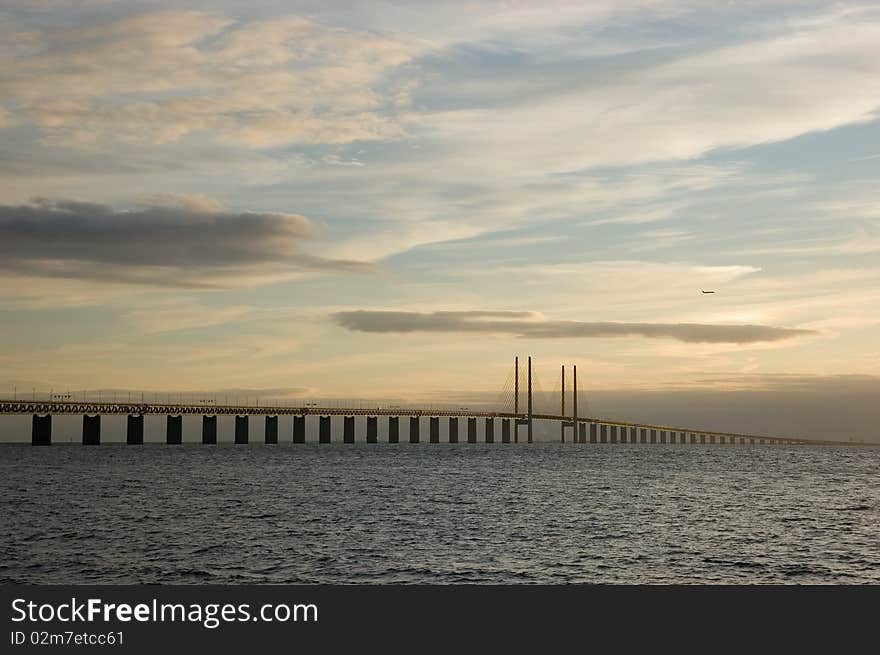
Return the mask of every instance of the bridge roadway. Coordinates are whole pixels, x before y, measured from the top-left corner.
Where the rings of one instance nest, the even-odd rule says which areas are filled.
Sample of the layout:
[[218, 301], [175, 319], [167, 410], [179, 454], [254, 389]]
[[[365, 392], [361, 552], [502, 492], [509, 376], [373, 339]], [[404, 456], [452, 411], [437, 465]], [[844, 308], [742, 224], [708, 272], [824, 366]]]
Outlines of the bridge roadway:
[[[272, 405], [228, 405], [146, 402], [100, 402], [0, 400], [0, 415], [32, 414], [36, 427], [39, 415], [68, 414], [94, 415], [111, 414], [124, 414], [132, 418], [150, 414], [158, 414], [170, 417], [196, 414], [205, 417], [220, 415], [233, 415], [240, 418], [252, 415], [265, 415], [268, 421], [279, 415], [314, 416], [419, 417], [437, 418], [442, 417], [514, 421], [514, 425], [528, 424], [529, 414], [500, 411], [481, 411], [464, 408], [452, 409], [387, 407], [355, 408]], [[590, 416], [578, 416], [573, 442], [582, 443], [656, 443], [674, 443], [691, 443], [765, 443], [799, 445], [840, 445], [840, 442], [799, 438], [748, 434], [623, 421]], [[562, 422], [567, 427], [574, 427], [573, 417], [554, 414], [533, 413], [530, 419]], [[246, 439], [247, 428], [245, 423], [243, 428]]]

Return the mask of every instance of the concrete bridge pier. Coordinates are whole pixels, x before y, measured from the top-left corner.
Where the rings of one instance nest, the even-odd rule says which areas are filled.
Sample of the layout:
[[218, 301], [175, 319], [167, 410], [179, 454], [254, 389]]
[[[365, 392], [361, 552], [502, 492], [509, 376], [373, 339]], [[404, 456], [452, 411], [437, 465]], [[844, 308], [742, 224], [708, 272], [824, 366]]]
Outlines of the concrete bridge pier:
[[485, 443], [494, 443], [494, 418], [485, 418]]
[[420, 439], [420, 421], [419, 417], [410, 417], [409, 438], [409, 443], [419, 443]]
[[217, 415], [212, 416], [204, 415], [202, 417], [202, 444], [217, 444]]
[[306, 419], [305, 415], [294, 415], [293, 420], [293, 429], [292, 440], [294, 444], [301, 444], [305, 443], [305, 427]]
[[665, 430], [661, 430], [660, 432], [659, 430], [659, 442], [662, 444], [666, 444], [667, 437], [667, 433]]
[[50, 415], [41, 416], [37, 414], [33, 414], [32, 419], [32, 445], [51, 445], [51, 437], [52, 419]]
[[585, 444], [587, 441], [587, 423], [578, 423], [578, 435], [577, 439], [579, 444]]
[[614, 430], [615, 440], [623, 444], [627, 443], [627, 428], [624, 426], [616, 426]]
[[234, 423], [235, 430], [234, 431], [234, 443], [244, 445], [249, 443], [249, 417], [246, 415], [242, 416], [236, 415]]
[[101, 442], [101, 416], [99, 415], [92, 416], [83, 414], [82, 441], [83, 445], [99, 445]]
[[450, 417], [448, 420], [448, 443], [458, 443], [458, 417]]
[[640, 443], [648, 443], [650, 442], [648, 438], [648, 429], [646, 428], [641, 428], [639, 429], [640, 439]]
[[607, 435], [607, 426], [605, 425], [600, 425], [600, 443], [607, 443], [608, 438]]
[[502, 419], [501, 424], [501, 438], [503, 444], [510, 444], [510, 419]]
[[389, 432], [388, 443], [395, 444], [399, 443], [399, 417], [395, 416], [388, 418], [389, 426]]
[[127, 415], [127, 422], [126, 443], [130, 445], [142, 445], [144, 442], [144, 417], [142, 413], [137, 415]]
[[596, 423], [589, 423], [589, 443], [593, 444], [597, 444], [597, 433], [598, 429]]
[[477, 418], [467, 418], [467, 443], [471, 444], [475, 444], [477, 441]]
[[331, 416], [319, 416], [319, 444], [327, 444], [331, 443]]
[[345, 416], [343, 420], [343, 442], [346, 444], [353, 444], [355, 441], [355, 416]]
[[182, 443], [182, 415], [166, 415], [166, 444], [174, 445], [178, 445]]
[[434, 444], [439, 443], [439, 435], [440, 431], [439, 424], [439, 417], [431, 417], [429, 420], [429, 442]]
[[264, 444], [278, 444], [278, 415], [273, 416], [267, 415], [265, 417]]
[[378, 417], [374, 416], [368, 416], [366, 420], [367, 425], [367, 429], [366, 442], [374, 444], [378, 442], [377, 433], [377, 429]]

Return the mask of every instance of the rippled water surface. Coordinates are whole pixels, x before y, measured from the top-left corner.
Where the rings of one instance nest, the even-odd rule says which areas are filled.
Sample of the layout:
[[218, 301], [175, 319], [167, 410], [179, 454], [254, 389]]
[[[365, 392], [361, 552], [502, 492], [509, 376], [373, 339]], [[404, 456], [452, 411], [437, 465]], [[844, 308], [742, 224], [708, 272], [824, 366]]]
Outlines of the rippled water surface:
[[0, 581], [40, 583], [560, 583], [880, 583], [880, 449], [765, 446], [531, 445], [334, 444], [221, 446], [193, 445], [0, 447]]

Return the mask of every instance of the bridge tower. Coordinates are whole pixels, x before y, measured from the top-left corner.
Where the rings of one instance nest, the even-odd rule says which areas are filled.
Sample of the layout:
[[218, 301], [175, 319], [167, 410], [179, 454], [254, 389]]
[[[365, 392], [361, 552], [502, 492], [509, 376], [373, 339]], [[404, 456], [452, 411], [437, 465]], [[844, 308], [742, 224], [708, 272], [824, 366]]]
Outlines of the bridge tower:
[[527, 442], [532, 444], [532, 416], [533, 412], [532, 391], [532, 375], [531, 356], [528, 357], [528, 375], [527, 398], [527, 415], [525, 419], [519, 418], [519, 359], [517, 355], [515, 358], [515, 382], [514, 405], [514, 414], [518, 416], [514, 420], [514, 443], [518, 443], [518, 426], [524, 423], [527, 427]]
[[[514, 401], [514, 414], [518, 415], [519, 387], [518, 364], [518, 355], [515, 358], [515, 376], [514, 384], [515, 388]], [[518, 443], [518, 432], [519, 420], [518, 416], [514, 419], [514, 443]]]
[[577, 367], [573, 364], [573, 395], [572, 424], [573, 442], [578, 444], [579, 438], [578, 405], [577, 371]]
[[530, 355], [528, 358], [528, 406], [527, 429], [527, 443], [533, 443], [533, 421], [532, 417], [533, 411], [532, 384], [532, 359]]
[[565, 366], [564, 363], [561, 367], [561, 410], [560, 415], [564, 419], [560, 421], [561, 443], [565, 443], [565, 437], [566, 421], [564, 420], [565, 414]]

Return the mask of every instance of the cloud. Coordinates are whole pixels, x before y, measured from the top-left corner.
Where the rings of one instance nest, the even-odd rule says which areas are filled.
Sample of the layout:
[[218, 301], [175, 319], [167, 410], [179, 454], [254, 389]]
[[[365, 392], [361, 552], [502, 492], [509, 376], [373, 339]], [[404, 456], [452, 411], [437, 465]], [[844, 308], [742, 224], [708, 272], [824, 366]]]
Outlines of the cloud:
[[304, 252], [302, 245], [317, 232], [305, 216], [285, 213], [230, 212], [203, 197], [190, 199], [175, 198], [176, 204], [150, 206], [128, 211], [118, 211], [106, 205], [74, 201], [37, 200], [32, 205], [10, 206], [0, 205], [0, 268], [15, 274], [42, 277], [72, 278], [169, 286], [221, 287], [238, 286], [280, 279], [303, 273], [370, 270], [370, 265], [355, 261], [324, 258]]
[[[603, 166], [692, 159], [721, 148], [737, 148], [786, 140], [809, 133], [877, 119], [878, 112], [880, 22], [875, 11], [865, 10], [860, 13], [830, 12], [810, 22], [788, 23], [751, 41], [719, 46], [643, 64], [573, 82], [570, 75], [562, 77], [564, 83], [552, 90], [539, 86], [501, 107], [486, 107], [478, 102], [459, 108], [426, 112], [411, 119], [436, 144], [457, 143], [448, 164], [471, 176], [491, 165], [496, 172], [516, 176], [530, 170], [563, 172]], [[510, 86], [530, 81], [527, 73], [517, 67], [502, 80]], [[601, 64], [581, 61], [584, 70], [595, 71]], [[447, 82], [454, 92], [457, 80]]]
[[6, 41], [0, 71], [0, 124], [37, 128], [43, 143], [83, 149], [100, 149], [119, 144], [162, 145], [191, 136], [208, 135], [218, 142], [248, 148], [273, 148], [289, 144], [341, 143], [398, 137], [403, 131], [393, 116], [395, 106], [408, 101], [397, 87], [385, 88], [385, 75], [412, 59], [407, 43], [369, 33], [328, 26], [303, 17], [293, 16], [239, 23], [219, 14], [194, 11], [160, 11], [70, 26], [13, 32]]
[[784, 328], [760, 325], [716, 325], [685, 323], [673, 324], [655, 323], [587, 322], [565, 320], [546, 320], [541, 315], [529, 312], [483, 311], [441, 311], [428, 313], [401, 311], [378, 311], [359, 310], [334, 313], [331, 318], [339, 325], [353, 331], [380, 333], [400, 333], [423, 332], [501, 334], [524, 338], [554, 339], [635, 336], [650, 338], [669, 338], [690, 343], [749, 343], [778, 341], [815, 333], [810, 330]]

